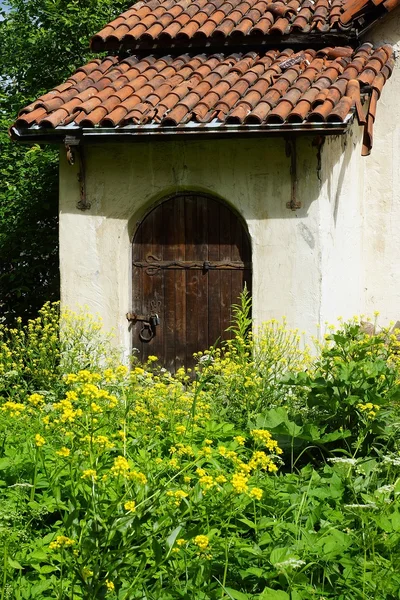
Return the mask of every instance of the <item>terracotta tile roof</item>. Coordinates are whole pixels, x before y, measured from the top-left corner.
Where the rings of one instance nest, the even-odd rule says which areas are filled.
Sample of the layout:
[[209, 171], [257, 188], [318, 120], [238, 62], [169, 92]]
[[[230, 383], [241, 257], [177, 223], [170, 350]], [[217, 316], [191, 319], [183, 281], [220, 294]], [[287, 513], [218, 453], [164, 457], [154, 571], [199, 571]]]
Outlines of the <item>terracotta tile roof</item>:
[[347, 33], [354, 26], [362, 29], [366, 23], [377, 18], [400, 3], [400, 0], [211, 0], [141, 0], [109, 24], [92, 38], [91, 47], [96, 51], [136, 48], [142, 44], [149, 46], [156, 43], [161, 46], [167, 46], [172, 43], [200, 45], [207, 41], [220, 43], [226, 41], [242, 42], [247, 39], [294, 34], [309, 34], [336, 31]]
[[[276, 124], [341, 123], [354, 111], [366, 130], [366, 153], [372, 142], [372, 126], [375, 115], [375, 107], [384, 83], [390, 75], [394, 64], [391, 46], [385, 46], [375, 49], [369, 44], [364, 44], [355, 52], [349, 47], [326, 48], [318, 51], [308, 50], [294, 53], [292, 49], [229, 54], [164, 56], [160, 58], [151, 55], [140, 59], [134, 56], [122, 59], [115, 57], [93, 60], [79, 69], [64, 83], [21, 110], [15, 126], [19, 131], [34, 127], [42, 129], [55, 128], [72, 124], [81, 128], [112, 128], [133, 125], [157, 124], [161, 127], [180, 126], [190, 123], [245, 124]], [[360, 100], [366, 95], [370, 98], [369, 108], [366, 114]]]

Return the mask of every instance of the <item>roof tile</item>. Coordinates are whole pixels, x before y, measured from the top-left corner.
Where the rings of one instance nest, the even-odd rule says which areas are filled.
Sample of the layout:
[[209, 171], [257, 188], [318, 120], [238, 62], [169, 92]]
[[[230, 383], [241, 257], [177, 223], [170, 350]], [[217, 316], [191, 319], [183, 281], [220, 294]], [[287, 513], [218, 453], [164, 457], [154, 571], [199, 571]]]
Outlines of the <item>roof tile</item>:
[[[18, 129], [62, 127], [69, 123], [79, 127], [122, 127], [127, 124], [143, 125], [151, 122], [162, 127], [182, 125], [191, 122], [205, 123], [214, 120], [221, 124], [295, 124], [342, 122], [353, 112], [366, 127], [365, 145], [372, 139], [372, 126], [368, 114], [375, 118], [376, 103], [386, 79], [390, 76], [393, 67], [392, 48], [386, 45], [374, 50], [370, 44], [363, 44], [357, 51], [344, 47], [303, 50], [296, 53], [291, 49], [228, 54], [163, 56], [150, 55], [140, 59], [134, 56], [123, 59], [113, 57], [92, 61], [80, 69], [64, 84], [44, 95], [21, 111], [15, 125]], [[360, 92], [372, 98], [367, 116], [362, 106]]]
[[169, 45], [175, 42], [182, 43], [203, 43], [208, 40], [215, 43], [266, 35], [279, 36], [291, 34], [324, 33], [332, 31], [342, 32], [345, 37], [350, 31], [365, 27], [366, 20], [374, 21], [382, 15], [382, 7], [388, 11], [400, 4], [400, 0], [350, 0], [250, 0], [175, 0], [141, 0], [124, 13], [110, 23], [92, 38], [92, 48], [96, 51], [126, 49], [132, 49], [143, 44], [150, 46], [156, 43]]

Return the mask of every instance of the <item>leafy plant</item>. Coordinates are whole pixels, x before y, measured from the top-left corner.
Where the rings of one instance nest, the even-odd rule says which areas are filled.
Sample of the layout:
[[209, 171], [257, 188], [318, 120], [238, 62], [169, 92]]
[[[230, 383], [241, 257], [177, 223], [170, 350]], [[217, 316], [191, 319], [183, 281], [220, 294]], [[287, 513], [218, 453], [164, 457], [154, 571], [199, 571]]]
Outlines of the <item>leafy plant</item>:
[[[7, 330], [8, 346], [22, 361], [25, 347], [39, 366], [36, 381], [21, 368], [15, 382], [17, 389], [3, 391], [0, 412], [0, 599], [68, 599], [266, 600], [355, 599], [395, 600], [400, 594], [400, 457], [396, 424], [400, 422], [394, 382], [389, 375], [371, 380], [363, 392], [380, 398], [380, 410], [354, 406], [361, 424], [346, 406], [318, 408], [307, 403], [313, 387], [304, 385], [297, 374], [288, 385], [288, 363], [314, 381], [323, 365], [327, 376], [349, 391], [359, 389], [357, 376], [341, 383], [340, 370], [331, 372], [325, 363], [339, 354], [347, 363], [350, 356], [362, 372], [374, 351], [378, 360], [387, 354], [389, 372], [398, 373], [397, 338], [385, 333], [378, 340], [364, 340], [363, 333], [346, 324], [303, 370], [292, 345], [284, 346], [293, 334], [267, 325], [268, 342], [245, 335], [247, 327], [224, 347], [201, 355], [194, 379], [181, 370], [175, 377], [162, 369], [152, 355], [144, 366], [106, 365], [108, 341], [97, 319], [69, 313], [57, 345], [50, 330], [57, 321], [55, 308], [45, 307], [40, 320], [31, 323], [32, 339], [25, 326]], [[341, 410], [350, 417], [344, 431], [325, 418], [327, 410], [335, 416]], [[280, 366], [263, 382], [264, 365], [280, 355]], [[0, 365], [8, 365], [8, 352], [2, 347]], [[264, 348], [259, 364], [256, 348]], [[53, 366], [46, 369], [46, 355]], [[277, 345], [270, 342], [276, 334]]]

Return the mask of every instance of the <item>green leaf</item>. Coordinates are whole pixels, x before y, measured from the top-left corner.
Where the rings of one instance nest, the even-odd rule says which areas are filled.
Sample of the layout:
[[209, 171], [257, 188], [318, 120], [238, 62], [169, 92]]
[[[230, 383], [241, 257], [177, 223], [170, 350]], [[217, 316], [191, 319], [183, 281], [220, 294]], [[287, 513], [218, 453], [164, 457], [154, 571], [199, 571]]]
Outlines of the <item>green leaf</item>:
[[152, 543], [152, 547], [155, 559], [157, 565], [161, 563], [163, 555], [163, 551], [161, 546], [158, 541], [154, 538], [153, 537]]
[[274, 409], [269, 410], [264, 413], [259, 415], [256, 422], [257, 428], [264, 428], [273, 429], [282, 423], [285, 422], [288, 417], [287, 412], [283, 407], [279, 407]]
[[275, 566], [277, 564], [282, 563], [291, 558], [297, 559], [298, 557], [294, 555], [293, 550], [288, 547], [279, 547], [273, 549], [270, 555], [270, 560], [271, 564]]
[[276, 590], [269, 588], [264, 588], [263, 592], [262, 593], [258, 598], [260, 600], [290, 600], [290, 596], [285, 592], [280, 590]]
[[8, 468], [12, 463], [12, 462], [9, 458], [5, 457], [0, 459], [0, 470], [4, 470]]
[[22, 565], [17, 561], [13, 559], [10, 557], [8, 557], [8, 563], [12, 568], [17, 569], [23, 569]]
[[400, 530], [400, 513], [398, 510], [391, 515], [391, 520], [393, 527], [393, 531], [399, 532]]
[[231, 598], [235, 600], [249, 600], [250, 597], [246, 594], [233, 589], [229, 587], [227, 587], [223, 589], [228, 595]]
[[182, 530], [182, 526], [180, 525], [174, 529], [168, 537], [166, 541], [168, 548], [170, 549], [173, 547], [178, 536]]

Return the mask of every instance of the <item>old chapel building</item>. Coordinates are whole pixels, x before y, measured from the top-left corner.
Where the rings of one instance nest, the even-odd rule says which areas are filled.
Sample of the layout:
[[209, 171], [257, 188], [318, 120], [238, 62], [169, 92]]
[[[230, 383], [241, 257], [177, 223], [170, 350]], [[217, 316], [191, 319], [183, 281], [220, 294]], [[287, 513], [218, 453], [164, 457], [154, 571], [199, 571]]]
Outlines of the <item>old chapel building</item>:
[[141, 0], [93, 37], [92, 50], [109, 54], [82, 66], [65, 82], [22, 110], [11, 130], [12, 138], [24, 142], [46, 142], [60, 144], [60, 246], [61, 298], [64, 306], [86, 305], [103, 316], [106, 326], [115, 328], [118, 342], [129, 352], [132, 347], [140, 348], [142, 357], [156, 353], [169, 369], [189, 362], [192, 352], [214, 343], [230, 323], [230, 308], [246, 281], [252, 292], [255, 323], [285, 314], [290, 324], [313, 334], [317, 323], [380, 309], [383, 322], [399, 318], [400, 294], [398, 275], [400, 256], [400, 70], [395, 60], [400, 38], [400, 0]]

